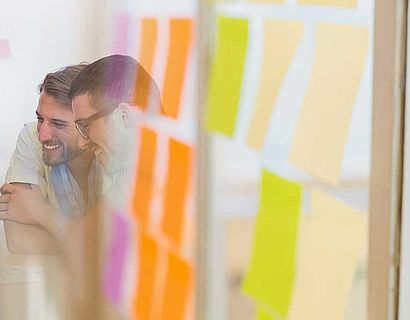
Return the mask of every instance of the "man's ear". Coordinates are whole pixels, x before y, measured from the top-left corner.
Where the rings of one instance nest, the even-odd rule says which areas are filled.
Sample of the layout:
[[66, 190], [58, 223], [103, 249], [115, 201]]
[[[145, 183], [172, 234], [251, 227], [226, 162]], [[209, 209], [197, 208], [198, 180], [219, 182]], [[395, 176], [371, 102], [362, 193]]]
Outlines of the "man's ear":
[[131, 111], [131, 106], [128, 104], [123, 102], [119, 104], [117, 110], [118, 116], [121, 121], [126, 127], [130, 127], [131, 125], [131, 116], [132, 118]]

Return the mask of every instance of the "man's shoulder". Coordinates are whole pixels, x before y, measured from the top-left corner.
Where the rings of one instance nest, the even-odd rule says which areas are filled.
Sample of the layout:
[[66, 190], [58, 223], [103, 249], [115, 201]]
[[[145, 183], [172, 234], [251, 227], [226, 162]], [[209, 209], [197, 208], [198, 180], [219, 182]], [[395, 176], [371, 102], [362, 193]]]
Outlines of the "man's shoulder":
[[20, 130], [20, 135], [29, 135], [37, 138], [38, 134], [37, 127], [37, 122], [29, 122], [25, 123], [21, 131]]

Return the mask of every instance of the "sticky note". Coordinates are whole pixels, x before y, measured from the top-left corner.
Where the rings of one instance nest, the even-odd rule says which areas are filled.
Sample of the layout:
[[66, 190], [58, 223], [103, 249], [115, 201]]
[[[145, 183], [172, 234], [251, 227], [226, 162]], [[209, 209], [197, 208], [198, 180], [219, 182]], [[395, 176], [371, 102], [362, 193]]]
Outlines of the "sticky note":
[[161, 228], [165, 235], [177, 243], [180, 244], [183, 234], [183, 230], [185, 219], [185, 209], [187, 197], [192, 175], [192, 158], [193, 154], [192, 147], [170, 137], [169, 142], [169, 151], [167, 179], [166, 180], [164, 201], [163, 212], [161, 222]]
[[129, 249], [130, 241], [130, 234], [128, 226], [129, 223], [124, 215], [119, 213], [113, 213], [111, 223], [112, 227], [112, 231], [110, 245], [107, 256], [104, 280], [104, 291], [105, 295], [110, 302], [116, 305], [120, 304], [121, 298], [122, 283], [125, 264], [126, 256]]
[[337, 199], [330, 196], [317, 189], [313, 189], [311, 196], [312, 213], [308, 217], [305, 239], [301, 243], [299, 258], [297, 279], [288, 319], [293, 320], [305, 319], [312, 320], [344, 319], [344, 315], [360, 250], [366, 245], [366, 223], [367, 217], [365, 213], [355, 209]]
[[174, 119], [178, 118], [180, 112], [181, 96], [185, 82], [188, 59], [190, 49], [193, 38], [193, 20], [189, 18], [171, 18], [169, 28], [170, 28], [168, 56], [162, 92], [162, 99], [163, 107], [161, 110], [163, 114]]
[[298, 184], [287, 181], [265, 170], [262, 174], [262, 183], [259, 210], [256, 222], [252, 253], [243, 284], [243, 292], [271, 308], [281, 316], [287, 316], [295, 275], [295, 253], [301, 201], [301, 188]]
[[135, 297], [134, 306], [135, 318], [140, 319], [150, 319], [153, 311], [154, 303], [154, 292], [158, 259], [158, 254], [159, 248], [156, 239], [147, 233], [143, 232], [138, 236], [138, 268], [136, 296]]
[[140, 109], [147, 110], [149, 106], [160, 102], [160, 97], [159, 88], [153, 86], [155, 85], [149, 80], [152, 76], [156, 50], [157, 46], [157, 19], [153, 18], [142, 18], [140, 22], [141, 26], [139, 37], [140, 42], [138, 58], [137, 59], [143, 68], [150, 77], [147, 77], [144, 72], [137, 68], [134, 90], [134, 100]]
[[264, 39], [263, 60], [259, 87], [254, 108], [254, 110], [247, 136], [247, 144], [256, 149], [262, 149], [269, 125], [273, 108], [284, 78], [300, 41], [301, 36], [303, 32], [303, 23], [277, 20], [266, 20], [264, 28]]
[[257, 307], [256, 319], [259, 320], [279, 320], [280, 318], [281, 317], [276, 317], [274, 316], [274, 312], [268, 307], [262, 304], [258, 304]]
[[9, 58], [11, 55], [11, 51], [9, 41], [5, 39], [0, 39], [0, 58]]
[[130, 18], [128, 14], [124, 12], [121, 12], [116, 15], [114, 22], [114, 28], [112, 44], [112, 49], [113, 53], [127, 55], [129, 46], [129, 36]]
[[149, 221], [151, 204], [154, 185], [154, 171], [156, 160], [157, 140], [157, 136], [156, 132], [147, 127], [142, 126], [140, 130], [140, 142], [137, 172], [133, 200], [133, 210], [134, 216], [138, 218], [141, 221], [145, 222]]
[[159, 319], [163, 320], [167, 320], [171, 319], [176, 320], [181, 320], [185, 319], [185, 315], [189, 302], [190, 297], [192, 293], [193, 269], [191, 263], [187, 261], [178, 255], [170, 252], [168, 255], [168, 263], [166, 275], [163, 304], [161, 310], [161, 315]]
[[154, 61], [157, 45], [158, 32], [157, 19], [153, 18], [142, 18], [141, 21], [140, 46], [139, 57], [139, 61], [149, 74], [152, 74]]
[[333, 185], [338, 184], [344, 151], [347, 142], [348, 134], [352, 113], [363, 72], [365, 62], [368, 56], [368, 27], [343, 24], [334, 24], [322, 23], [316, 27], [316, 45], [313, 69], [296, 129], [290, 151], [289, 160], [297, 166], [313, 176]]
[[352, 8], [357, 6], [357, 0], [298, 0], [299, 5], [313, 5], [332, 6], [345, 7]]
[[241, 93], [241, 90], [248, 43], [248, 21], [244, 19], [231, 18], [222, 16], [218, 18], [217, 35], [217, 47], [215, 56], [210, 73], [206, 126], [209, 131], [213, 131], [221, 133], [227, 136], [233, 136], [235, 127]]

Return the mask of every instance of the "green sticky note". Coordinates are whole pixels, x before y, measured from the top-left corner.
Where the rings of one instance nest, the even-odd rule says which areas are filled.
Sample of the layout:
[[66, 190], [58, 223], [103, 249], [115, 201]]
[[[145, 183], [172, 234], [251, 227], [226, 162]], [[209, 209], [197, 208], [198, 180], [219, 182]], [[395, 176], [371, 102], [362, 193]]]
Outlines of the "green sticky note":
[[213, 63], [209, 81], [208, 104], [206, 125], [208, 130], [222, 133], [228, 136], [232, 136], [234, 132], [240, 98], [244, 67], [248, 43], [248, 21], [243, 19], [224, 17], [218, 17], [218, 35], [216, 55]]
[[265, 170], [262, 175], [262, 182], [260, 200], [260, 206], [256, 222], [253, 246], [250, 262], [245, 277], [242, 288], [245, 293], [274, 310], [279, 316], [283, 317], [287, 316], [295, 275], [296, 249], [298, 225], [299, 222], [302, 190], [300, 185], [285, 180]]
[[279, 319], [275, 317], [272, 313], [267, 310], [267, 308], [261, 305], [258, 305], [257, 310], [256, 319], [259, 320], [276, 320]]

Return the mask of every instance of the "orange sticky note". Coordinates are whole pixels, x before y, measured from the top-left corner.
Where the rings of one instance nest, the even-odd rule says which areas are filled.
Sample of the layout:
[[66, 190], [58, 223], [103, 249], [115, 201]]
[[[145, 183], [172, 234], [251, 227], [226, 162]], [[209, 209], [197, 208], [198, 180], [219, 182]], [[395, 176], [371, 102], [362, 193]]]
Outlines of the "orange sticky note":
[[150, 319], [151, 315], [151, 311], [153, 304], [153, 296], [155, 281], [156, 270], [158, 259], [158, 245], [155, 239], [146, 233], [142, 233], [139, 238], [139, 257], [137, 262], [139, 266], [137, 282], [138, 281], [136, 296], [134, 302], [134, 308], [135, 318], [144, 320], [146, 319]]
[[157, 19], [153, 18], [141, 18], [141, 30], [140, 39], [141, 39], [139, 55], [139, 61], [149, 74], [151, 74], [153, 69], [153, 65], [157, 43]]
[[188, 54], [190, 46], [192, 40], [193, 20], [189, 18], [174, 18], [170, 20], [170, 33], [168, 53], [168, 58], [165, 76], [163, 85], [162, 94], [163, 110], [161, 110], [163, 114], [175, 119], [179, 116], [181, 97], [183, 87], [185, 79], [186, 68], [188, 60]]
[[185, 218], [185, 206], [191, 174], [192, 166], [192, 147], [189, 146], [171, 138], [169, 142], [168, 174], [165, 189], [165, 195], [163, 213], [161, 224], [161, 228], [165, 234], [178, 243], [181, 242], [183, 226]]
[[152, 197], [154, 181], [154, 170], [157, 142], [157, 133], [146, 127], [141, 127], [141, 138], [137, 173], [133, 201], [133, 208], [134, 216], [143, 221], [148, 221], [150, 214], [150, 208]]
[[192, 157], [192, 147], [182, 143], [177, 140], [170, 138], [169, 143], [168, 174], [165, 189], [164, 205], [161, 226], [163, 232], [172, 239], [178, 243], [181, 242], [183, 226], [185, 218], [185, 206], [188, 190], [188, 185], [191, 177]]
[[168, 258], [168, 266], [167, 270], [163, 304], [161, 310], [160, 320], [180, 320], [185, 319], [185, 314], [188, 306], [189, 300], [192, 290], [192, 286], [193, 270], [192, 265], [181, 257], [173, 253], [169, 253]]
[[[139, 54], [139, 61], [147, 73], [152, 76], [153, 65], [154, 61], [157, 42], [157, 20], [153, 18], [143, 18], [141, 21], [141, 31], [140, 36], [141, 42]], [[159, 89], [155, 90], [155, 88], [151, 87], [152, 84], [145, 75], [138, 72], [138, 71], [142, 71], [137, 69], [134, 92], [136, 105], [145, 111], [150, 106], [150, 99], [155, 99], [160, 100], [160, 94], [155, 91], [159, 91]], [[158, 97], [154, 96], [158, 93]]]

